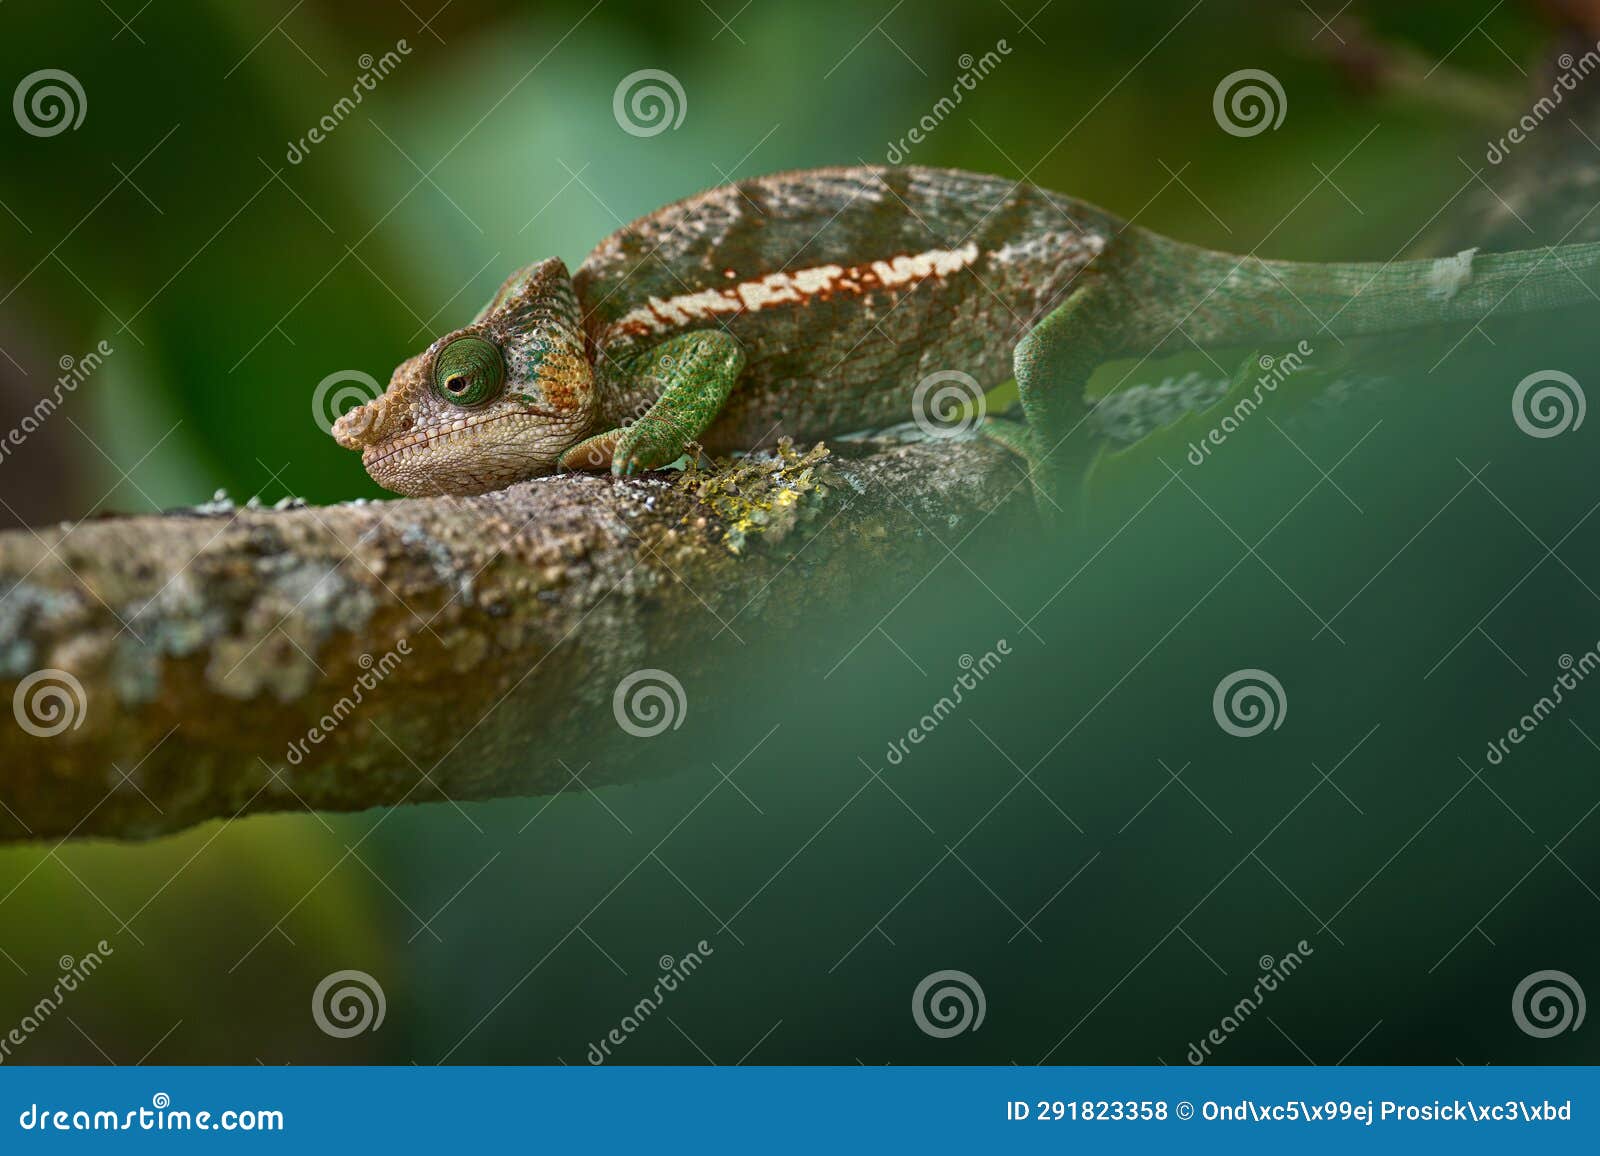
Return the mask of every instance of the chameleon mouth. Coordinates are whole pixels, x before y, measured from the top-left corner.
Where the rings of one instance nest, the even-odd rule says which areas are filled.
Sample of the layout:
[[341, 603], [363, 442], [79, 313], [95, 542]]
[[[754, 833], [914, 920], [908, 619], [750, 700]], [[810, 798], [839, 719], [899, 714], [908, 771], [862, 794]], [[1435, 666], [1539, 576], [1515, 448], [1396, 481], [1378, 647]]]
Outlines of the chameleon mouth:
[[439, 441], [508, 419], [542, 415], [540, 411], [528, 410], [508, 413], [477, 415], [457, 420], [448, 425], [410, 432], [366, 448], [362, 456], [363, 465], [369, 471], [399, 456], [425, 448]]

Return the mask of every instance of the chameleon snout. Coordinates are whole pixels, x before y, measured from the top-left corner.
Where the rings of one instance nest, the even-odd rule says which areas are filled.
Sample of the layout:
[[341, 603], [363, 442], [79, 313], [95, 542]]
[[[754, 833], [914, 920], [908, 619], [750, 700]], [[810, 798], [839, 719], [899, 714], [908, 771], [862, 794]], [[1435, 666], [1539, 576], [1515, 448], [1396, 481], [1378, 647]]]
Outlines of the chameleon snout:
[[387, 414], [387, 397], [380, 397], [373, 401], [354, 408], [341, 415], [332, 425], [330, 432], [339, 445], [349, 450], [361, 450], [380, 441]]

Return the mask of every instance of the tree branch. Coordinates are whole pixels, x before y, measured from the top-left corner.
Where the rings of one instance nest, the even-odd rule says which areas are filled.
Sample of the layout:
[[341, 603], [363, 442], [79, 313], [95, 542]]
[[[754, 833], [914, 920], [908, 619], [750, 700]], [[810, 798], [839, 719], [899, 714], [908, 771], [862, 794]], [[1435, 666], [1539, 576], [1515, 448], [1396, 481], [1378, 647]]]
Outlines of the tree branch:
[[[984, 440], [878, 441], [753, 458], [713, 471], [626, 479], [574, 474], [520, 484], [497, 494], [274, 510], [220, 507], [0, 533], [0, 688], [17, 718], [0, 717], [0, 840], [74, 836], [146, 837], [214, 818], [278, 809], [354, 810], [390, 803], [551, 793], [577, 785], [569, 770], [611, 753], [585, 783], [638, 779], [663, 762], [659, 750], [624, 731], [613, 711], [613, 692], [631, 672], [658, 667], [692, 683], [725, 630], [757, 647], [801, 623], [836, 616], [864, 577], [912, 583], [947, 553], [942, 542], [996, 513], [1034, 518], [1021, 465]], [[651, 725], [648, 677], [629, 725]], [[676, 710], [671, 687], [653, 705]]]

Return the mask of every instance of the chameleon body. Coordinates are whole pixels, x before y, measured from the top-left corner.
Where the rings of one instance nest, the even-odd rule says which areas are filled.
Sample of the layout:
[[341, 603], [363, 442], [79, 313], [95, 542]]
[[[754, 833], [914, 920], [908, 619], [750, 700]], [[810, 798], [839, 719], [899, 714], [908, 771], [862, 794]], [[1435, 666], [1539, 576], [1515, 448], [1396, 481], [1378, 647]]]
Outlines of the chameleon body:
[[[712, 453], [744, 448], [781, 435], [806, 439], [909, 419], [909, 391], [929, 373], [958, 368], [988, 386], [1008, 380], [1015, 343], [1040, 316], [1065, 297], [1073, 281], [1110, 240], [1113, 219], [1071, 202], [1071, 218], [1033, 186], [955, 171], [906, 168], [825, 170], [782, 174], [717, 189], [658, 211], [603, 241], [577, 271], [575, 281], [596, 363], [630, 363], [673, 334], [724, 327], [746, 350], [746, 372], [702, 440]], [[618, 374], [601, 373], [602, 420], [615, 424], [651, 401], [650, 384]]]
[[784, 436], [807, 440], [906, 421], [917, 383], [940, 371], [959, 371], [985, 389], [1016, 376], [1027, 424], [988, 423], [992, 434], [1027, 457], [1047, 494], [1093, 449], [1083, 388], [1094, 367], [1108, 359], [1329, 332], [1339, 337], [1579, 303], [1600, 283], [1600, 246], [1381, 265], [1313, 265], [1235, 257], [1183, 244], [1132, 226], [1085, 202], [1022, 183], [972, 173], [909, 166], [818, 169], [740, 180], [659, 209], [603, 240], [573, 275], [554, 257], [517, 271], [475, 319], [397, 367], [385, 395], [340, 417], [332, 432], [385, 488], [411, 495], [480, 493], [559, 469], [606, 469], [624, 475], [669, 464], [695, 442], [714, 452], [748, 449]]

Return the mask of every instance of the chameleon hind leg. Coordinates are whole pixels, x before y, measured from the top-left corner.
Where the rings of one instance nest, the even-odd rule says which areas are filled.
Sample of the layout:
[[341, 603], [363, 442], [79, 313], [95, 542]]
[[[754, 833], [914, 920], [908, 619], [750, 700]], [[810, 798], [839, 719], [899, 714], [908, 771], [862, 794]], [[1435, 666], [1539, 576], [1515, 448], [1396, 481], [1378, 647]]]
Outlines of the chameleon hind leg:
[[1091, 282], [1078, 289], [1023, 337], [1013, 353], [1014, 372], [1026, 425], [1001, 419], [983, 427], [991, 438], [1024, 458], [1039, 502], [1053, 513], [1076, 504], [1076, 492], [1100, 443], [1087, 421], [1092, 408], [1084, 390], [1094, 370], [1113, 355], [1116, 315], [1100, 282]]
[[631, 475], [675, 462], [717, 416], [745, 365], [745, 353], [736, 339], [721, 329], [684, 333], [665, 340], [625, 368], [641, 384], [660, 385], [656, 400], [636, 421], [595, 435], [571, 447], [560, 459], [562, 468], [598, 470], [609, 467], [613, 475]]

